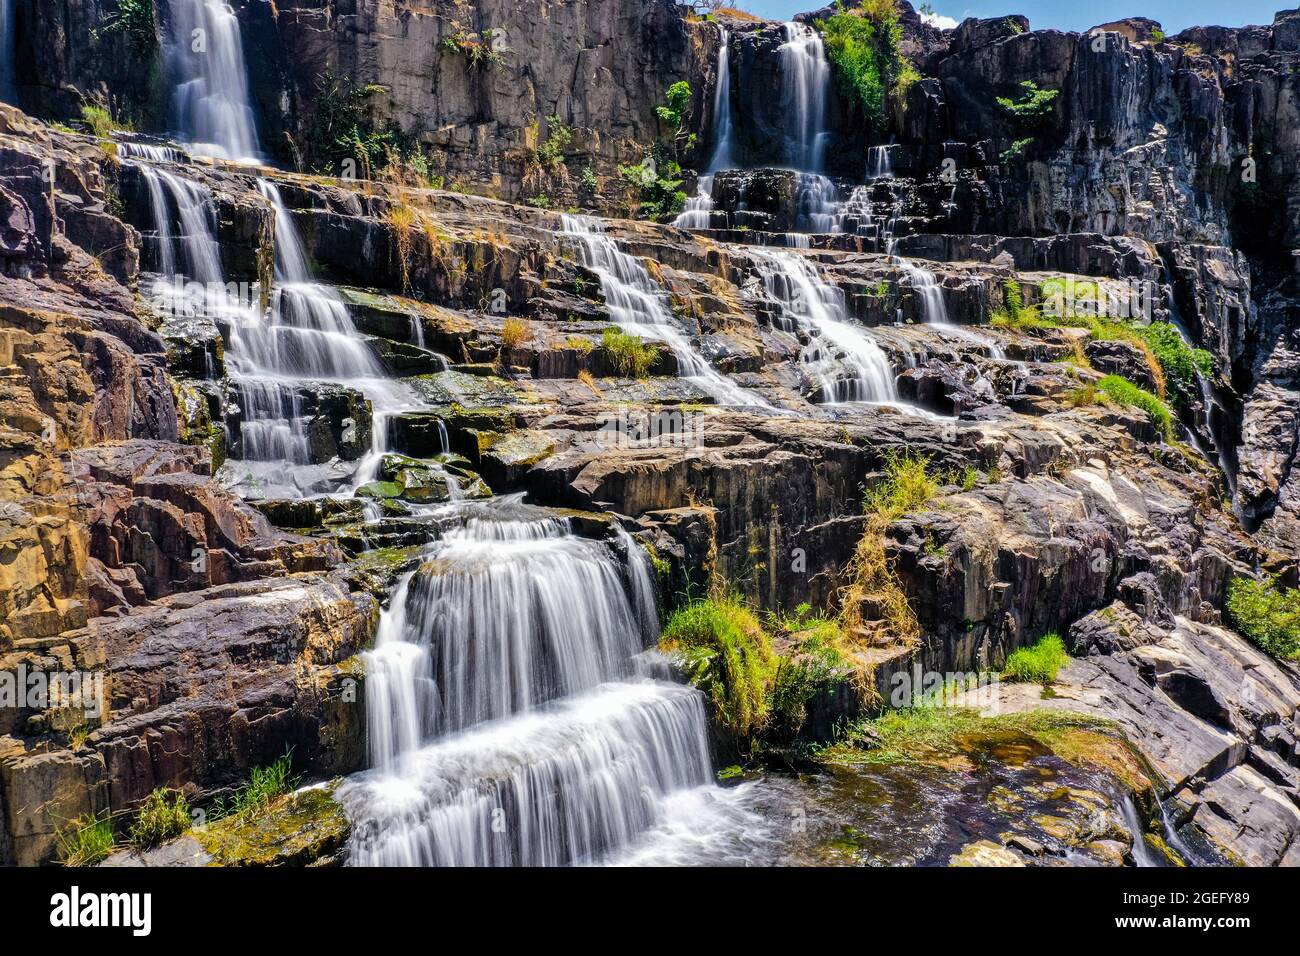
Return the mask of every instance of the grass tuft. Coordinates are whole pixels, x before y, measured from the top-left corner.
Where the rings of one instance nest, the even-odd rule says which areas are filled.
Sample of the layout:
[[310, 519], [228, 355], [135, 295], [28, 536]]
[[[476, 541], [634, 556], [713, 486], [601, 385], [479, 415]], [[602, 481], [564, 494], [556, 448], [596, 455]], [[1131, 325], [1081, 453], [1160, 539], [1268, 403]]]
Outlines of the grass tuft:
[[651, 369], [659, 354], [658, 348], [643, 342], [640, 336], [626, 333], [619, 329], [612, 328], [604, 330], [601, 345], [617, 374], [622, 377], [638, 379], [648, 377]]
[[1116, 402], [1138, 408], [1146, 412], [1150, 420], [1164, 441], [1171, 442], [1175, 438], [1172, 414], [1167, 405], [1155, 396], [1119, 375], [1106, 375], [1097, 384], [1098, 389]]
[[1069, 660], [1062, 638], [1053, 632], [1045, 635], [1032, 646], [1015, 650], [1008, 656], [1002, 674], [1004, 680], [1015, 682], [1037, 683], [1047, 686], [1053, 684], [1059, 671]]
[[752, 610], [736, 594], [724, 594], [692, 603], [674, 612], [663, 629], [659, 644], [663, 651], [682, 653], [690, 681], [711, 697], [721, 722], [734, 733], [745, 736], [755, 733], [767, 723], [771, 705], [770, 695], [775, 683], [777, 659], [769, 636]]
[[129, 843], [138, 850], [151, 848], [185, 832], [191, 824], [187, 800], [182, 793], [159, 787], [151, 793], [139, 811], [129, 830]]
[[847, 571], [849, 583], [841, 593], [840, 626], [851, 636], [859, 633], [865, 622], [863, 605], [870, 603], [892, 637], [903, 642], [913, 642], [921, 636], [919, 624], [886, 554], [885, 534], [890, 524], [908, 512], [919, 509], [940, 492], [939, 479], [930, 472], [928, 457], [903, 453], [890, 456], [885, 463], [885, 476], [864, 493], [864, 505], [868, 515], [867, 529], [857, 546]]

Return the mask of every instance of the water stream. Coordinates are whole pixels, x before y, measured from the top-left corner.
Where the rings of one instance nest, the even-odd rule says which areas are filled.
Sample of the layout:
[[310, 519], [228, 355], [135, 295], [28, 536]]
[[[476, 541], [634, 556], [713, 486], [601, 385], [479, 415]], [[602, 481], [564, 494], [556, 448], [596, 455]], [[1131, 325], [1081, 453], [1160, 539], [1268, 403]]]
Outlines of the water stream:
[[611, 318], [624, 332], [666, 344], [677, 359], [679, 375], [693, 384], [719, 404], [739, 406], [770, 407], [767, 403], [713, 369], [679, 326], [666, 303], [666, 292], [653, 280], [643, 262], [620, 249], [618, 243], [606, 234], [601, 223], [594, 218], [567, 214], [562, 217], [562, 231], [576, 241], [583, 264], [598, 275]]
[[260, 154], [250, 97], [239, 20], [229, 5], [215, 0], [167, 0], [172, 37], [167, 49], [169, 66], [175, 82], [173, 102], [175, 123], [192, 153], [242, 162], [256, 162]]

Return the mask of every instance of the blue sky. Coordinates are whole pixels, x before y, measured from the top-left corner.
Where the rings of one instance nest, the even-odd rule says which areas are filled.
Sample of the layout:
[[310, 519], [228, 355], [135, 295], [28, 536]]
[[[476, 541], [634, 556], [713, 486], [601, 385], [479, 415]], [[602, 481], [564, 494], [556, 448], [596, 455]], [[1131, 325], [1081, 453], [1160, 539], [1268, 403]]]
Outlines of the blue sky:
[[[1172, 34], [1195, 25], [1238, 26], [1248, 24], [1270, 24], [1277, 10], [1294, 8], [1294, 1], [1278, 0], [1243, 0], [1230, 4], [1208, 0], [1102, 0], [1081, 3], [1076, 0], [929, 0], [936, 12], [959, 21], [967, 16], [988, 17], [1017, 13], [1027, 16], [1034, 29], [1082, 30], [1095, 25], [1129, 16], [1146, 16], [1161, 23], [1167, 33]], [[827, 0], [741, 0], [733, 5], [770, 19], [784, 19], [796, 13], [820, 8]], [[918, 7], [922, 0], [913, 0]]]

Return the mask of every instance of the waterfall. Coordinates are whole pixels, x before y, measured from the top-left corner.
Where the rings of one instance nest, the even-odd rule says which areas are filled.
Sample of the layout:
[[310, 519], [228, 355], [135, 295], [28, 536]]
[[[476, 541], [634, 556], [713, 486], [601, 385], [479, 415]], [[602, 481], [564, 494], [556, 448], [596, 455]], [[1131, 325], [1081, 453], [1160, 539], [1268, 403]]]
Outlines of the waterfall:
[[653, 279], [640, 260], [622, 251], [614, 240], [604, 233], [602, 225], [593, 218], [566, 214], [562, 218], [562, 231], [576, 240], [583, 264], [597, 274], [613, 322], [627, 333], [664, 342], [676, 356], [680, 374], [720, 404], [743, 406], [767, 406], [764, 402], [713, 369], [677, 325], [665, 301], [665, 293]]
[[620, 531], [623, 559], [610, 543], [576, 537], [566, 520], [524, 505], [515, 497], [461, 507], [465, 523], [432, 546], [420, 567], [403, 577], [381, 622], [376, 647], [367, 657], [367, 720], [373, 770], [347, 780], [337, 793], [355, 827], [348, 862], [358, 865], [550, 865], [597, 861], [603, 853], [626, 846], [662, 818], [669, 795], [712, 785], [703, 696], [693, 688], [635, 677], [634, 659], [657, 629], [649, 571], [639, 549]]
[[719, 26], [720, 32], [716, 82], [713, 106], [713, 135], [714, 149], [707, 171], [712, 173], [722, 169], [731, 168], [734, 164], [732, 153], [733, 121], [730, 94], [729, 34], [725, 27]]
[[880, 145], [869, 147], [866, 173], [868, 181], [874, 181], [880, 179], [892, 179], [893, 175], [889, 147]]
[[257, 161], [259, 147], [249, 93], [239, 20], [229, 6], [216, 0], [167, 0], [172, 37], [169, 53], [169, 64], [175, 84], [174, 105], [177, 128], [188, 141], [190, 150], [197, 154], [238, 161]]
[[686, 229], [710, 229], [713, 204], [711, 195], [714, 172], [734, 166], [732, 141], [733, 127], [730, 94], [729, 32], [719, 24], [720, 36], [712, 121], [713, 152], [706, 171], [698, 177], [696, 194], [687, 200], [683, 210], [674, 221], [674, 225]]
[[815, 29], [796, 22], [784, 23], [785, 41], [778, 50], [783, 77], [783, 104], [787, 126], [786, 160], [796, 169], [815, 173], [822, 171], [827, 134], [824, 127], [826, 105], [829, 93], [830, 72], [821, 37]]
[[[810, 339], [799, 357], [818, 378], [826, 403], [858, 402], [898, 404], [893, 370], [885, 353], [865, 329], [848, 321], [843, 292], [832, 284], [824, 282], [804, 258], [794, 253], [753, 249], [768, 296], [782, 305], [790, 324], [785, 331], [805, 331]], [[851, 371], [849, 375], [842, 374], [845, 367]]]
[[16, 50], [15, 21], [15, 0], [0, 0], [0, 101], [12, 104], [17, 103], [15, 57]]

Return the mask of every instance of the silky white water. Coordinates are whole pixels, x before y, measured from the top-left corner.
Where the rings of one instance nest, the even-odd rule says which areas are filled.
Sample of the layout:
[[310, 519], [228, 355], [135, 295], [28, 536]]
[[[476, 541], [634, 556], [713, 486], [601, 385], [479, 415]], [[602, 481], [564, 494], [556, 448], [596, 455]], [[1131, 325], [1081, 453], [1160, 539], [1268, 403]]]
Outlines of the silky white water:
[[662, 822], [668, 797], [687, 789], [712, 786], [703, 697], [693, 688], [639, 677], [638, 657], [659, 631], [647, 558], [624, 532], [609, 543], [575, 536], [567, 520], [521, 504], [515, 496], [487, 503], [455, 505], [464, 523], [432, 546], [417, 569], [403, 576], [381, 621], [376, 647], [366, 655], [368, 732], [372, 770], [347, 780], [338, 793], [355, 827], [348, 861], [356, 865], [552, 865], [596, 861]]
[[706, 171], [698, 177], [696, 195], [687, 199], [682, 212], [674, 219], [674, 225], [686, 229], [708, 229], [712, 224], [713, 201], [711, 196], [714, 172], [733, 167], [732, 118], [730, 94], [729, 34], [725, 27], [719, 26], [720, 33], [716, 83], [713, 103], [712, 132], [714, 149]]
[[809, 339], [799, 358], [818, 379], [826, 403], [860, 402], [897, 403], [895, 377], [888, 357], [865, 328], [849, 322], [842, 289], [822, 280], [808, 261], [795, 253], [753, 249], [767, 294], [783, 306], [783, 313], [789, 323], [786, 332], [804, 331]]
[[612, 321], [626, 333], [665, 343], [677, 358], [680, 376], [689, 381], [720, 404], [741, 406], [766, 407], [767, 403], [713, 369], [678, 325], [667, 305], [665, 292], [653, 279], [641, 260], [622, 251], [615, 240], [605, 234], [601, 223], [590, 217], [565, 214], [562, 218], [562, 231], [575, 240], [584, 265], [598, 275]]
[[783, 108], [787, 125], [786, 162], [795, 169], [807, 172], [820, 172], [823, 167], [828, 134], [825, 128], [825, 115], [830, 86], [830, 71], [820, 34], [812, 28], [798, 22], [788, 22], [784, 24], [785, 40], [778, 50], [783, 81]]
[[257, 162], [259, 147], [249, 92], [239, 21], [229, 6], [216, 0], [165, 0], [170, 11], [171, 41], [168, 47], [168, 62], [175, 83], [174, 106], [176, 127], [188, 142], [190, 150], [197, 154], [244, 162]]

